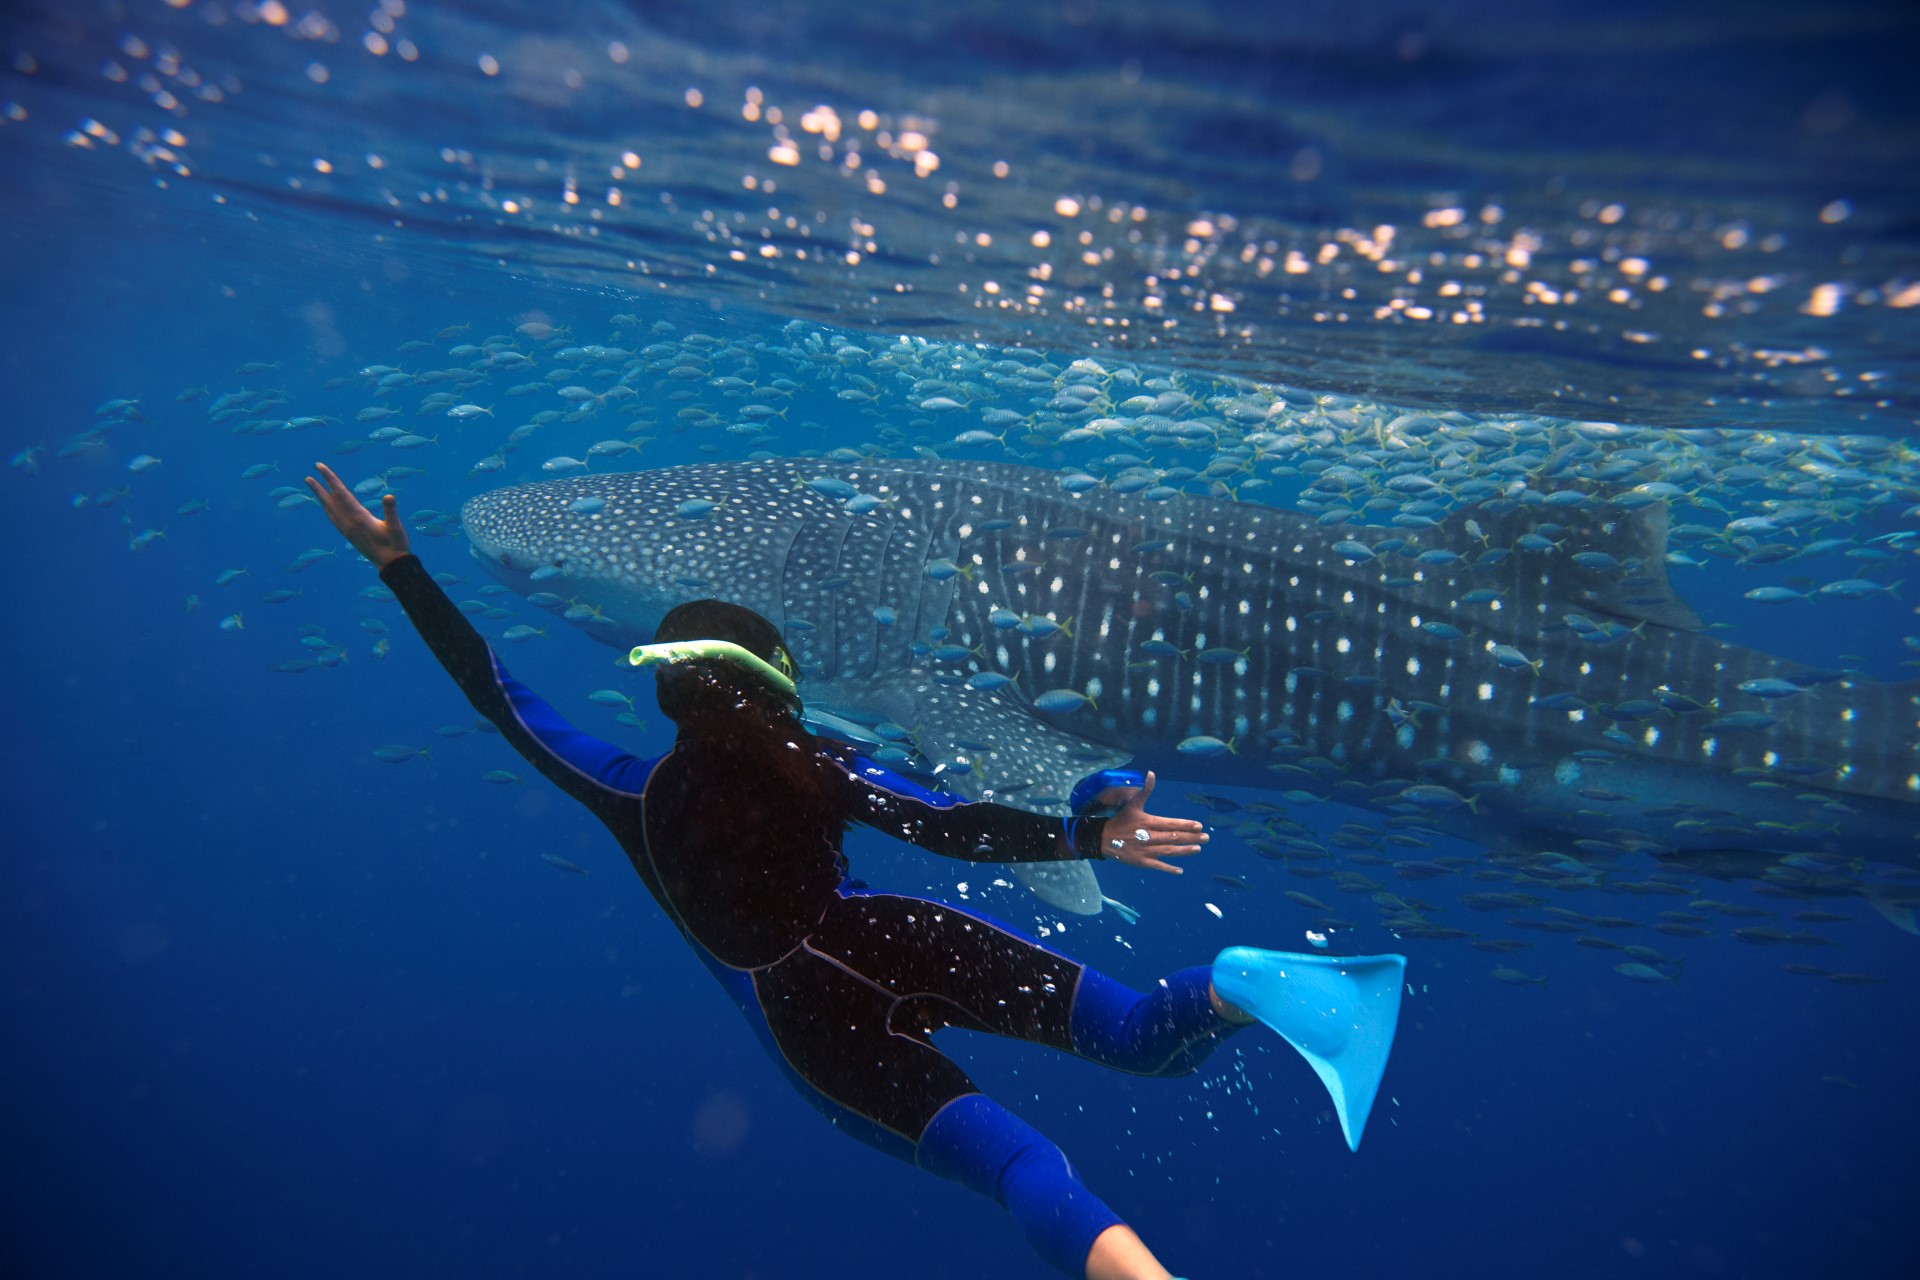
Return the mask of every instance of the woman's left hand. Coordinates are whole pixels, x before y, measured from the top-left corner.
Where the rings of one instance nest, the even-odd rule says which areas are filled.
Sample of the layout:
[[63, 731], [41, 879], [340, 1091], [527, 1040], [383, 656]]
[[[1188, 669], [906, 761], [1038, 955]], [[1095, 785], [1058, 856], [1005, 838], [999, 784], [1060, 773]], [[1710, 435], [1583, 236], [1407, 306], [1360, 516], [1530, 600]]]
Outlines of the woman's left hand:
[[392, 561], [411, 554], [408, 535], [398, 513], [396, 497], [389, 493], [382, 497], [383, 515], [377, 517], [365, 508], [339, 477], [325, 463], [315, 463], [325, 483], [308, 476], [305, 483], [338, 531], [377, 568], [383, 569]]
[[1138, 867], [1148, 868], [1180, 875], [1183, 869], [1161, 860], [1167, 857], [1180, 857], [1199, 852], [1208, 839], [1202, 824], [1195, 820], [1170, 818], [1147, 814], [1145, 805], [1155, 786], [1155, 774], [1149, 771], [1141, 788], [1113, 787], [1100, 792], [1096, 803], [1122, 806], [1103, 826], [1101, 851], [1106, 858]]

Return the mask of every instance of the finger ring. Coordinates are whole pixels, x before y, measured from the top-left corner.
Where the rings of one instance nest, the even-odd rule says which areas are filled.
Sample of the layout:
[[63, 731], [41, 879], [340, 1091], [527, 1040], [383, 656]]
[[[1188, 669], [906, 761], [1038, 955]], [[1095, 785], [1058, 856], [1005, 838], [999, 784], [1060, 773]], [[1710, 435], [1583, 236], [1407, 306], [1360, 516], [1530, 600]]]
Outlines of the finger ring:
[[1135, 839], [1143, 844], [1149, 841], [1149, 832], [1144, 828], [1137, 828], [1134, 832]]

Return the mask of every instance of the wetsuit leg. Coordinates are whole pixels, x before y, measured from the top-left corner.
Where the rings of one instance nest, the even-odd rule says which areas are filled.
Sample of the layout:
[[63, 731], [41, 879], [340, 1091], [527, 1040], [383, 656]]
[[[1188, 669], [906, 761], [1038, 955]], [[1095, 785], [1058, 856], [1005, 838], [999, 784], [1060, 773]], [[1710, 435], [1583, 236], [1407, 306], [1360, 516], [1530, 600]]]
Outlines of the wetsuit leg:
[[811, 942], [779, 963], [752, 974], [752, 986], [775, 1053], [801, 1091], [838, 1128], [878, 1149], [992, 1198], [1006, 1208], [1039, 1256], [1072, 1276], [1082, 1275], [1094, 1239], [1123, 1220], [1081, 1183], [1059, 1148], [1029, 1125], [981, 1093], [964, 1071], [929, 1042], [930, 1007], [899, 996], [813, 950]]
[[1001, 1202], [1042, 1257], [1068, 1274], [1080, 1275], [1095, 1238], [1122, 1220], [1081, 1183], [1058, 1146], [980, 1092], [963, 1070], [932, 1045], [933, 1033], [948, 1026], [983, 1031], [1048, 1045], [1124, 1071], [1162, 1076], [1191, 1072], [1233, 1027], [1214, 1016], [1206, 994], [1207, 969], [1185, 970], [1142, 995], [988, 919], [942, 904], [895, 895], [846, 893], [837, 898], [802, 944], [777, 963], [749, 972], [716, 969], [803, 1095], [845, 1133]]
[[804, 944], [791, 955], [751, 974], [753, 994], [779, 1060], [838, 1126], [841, 1113], [850, 1113], [868, 1122], [849, 1131], [892, 1155], [911, 1161], [913, 1148], [931, 1119], [954, 1098], [979, 1091], [963, 1069], [933, 1046], [926, 1032], [913, 1020], [898, 1018], [900, 1000], [859, 973], [852, 972]]
[[1221, 1042], [1240, 1028], [1216, 1015], [1209, 995], [1211, 968], [1202, 966], [1182, 970], [1156, 983], [1144, 995], [1093, 969], [1083, 967], [1072, 1011], [1071, 1034], [1075, 1054], [1132, 1074], [1169, 1077], [1190, 1074], [1198, 1068]]
[[813, 947], [899, 996], [904, 1004], [894, 1020], [917, 1019], [928, 1034], [944, 1026], [962, 1027], [1044, 1044], [1135, 1075], [1174, 1076], [1191, 1073], [1239, 1026], [1217, 1017], [1208, 995], [1210, 970], [1203, 965], [1173, 974], [1142, 994], [991, 919], [941, 903], [882, 893], [844, 892], [808, 940]]
[[957, 1182], [1002, 1204], [1039, 1255], [1068, 1275], [1081, 1276], [1096, 1238], [1123, 1220], [1081, 1183], [1061, 1150], [1031, 1126], [988, 1097], [977, 1093], [955, 1099], [929, 1123], [917, 1147], [915, 1162], [920, 1168]]

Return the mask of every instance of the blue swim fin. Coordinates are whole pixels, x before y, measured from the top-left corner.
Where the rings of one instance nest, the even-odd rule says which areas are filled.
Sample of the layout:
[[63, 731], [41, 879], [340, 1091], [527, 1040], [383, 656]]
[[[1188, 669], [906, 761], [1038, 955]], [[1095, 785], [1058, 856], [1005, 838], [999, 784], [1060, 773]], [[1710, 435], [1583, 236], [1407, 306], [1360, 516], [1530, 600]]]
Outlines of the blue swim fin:
[[1284, 1038], [1309, 1062], [1329, 1092], [1350, 1150], [1356, 1152], [1387, 1062], [1396, 1028], [1406, 961], [1402, 955], [1351, 957], [1278, 952], [1236, 946], [1222, 951], [1212, 966], [1212, 983], [1221, 999], [1253, 1015]]

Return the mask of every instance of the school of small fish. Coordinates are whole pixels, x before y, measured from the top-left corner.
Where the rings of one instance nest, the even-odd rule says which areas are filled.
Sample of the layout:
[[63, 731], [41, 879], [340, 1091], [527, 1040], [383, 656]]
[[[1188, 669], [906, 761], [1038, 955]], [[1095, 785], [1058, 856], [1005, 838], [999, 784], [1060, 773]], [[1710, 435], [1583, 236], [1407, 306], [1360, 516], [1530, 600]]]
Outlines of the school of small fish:
[[[1295, 507], [1327, 524], [1370, 528], [1332, 548], [1347, 559], [1442, 563], [1409, 536], [1464, 508], [1536, 489], [1597, 494], [1621, 514], [1659, 503], [1671, 513], [1669, 569], [1753, 574], [1752, 603], [1826, 613], [1844, 631], [1851, 610], [1896, 597], [1920, 547], [1920, 470], [1912, 443], [1880, 437], [1639, 426], [1527, 416], [1408, 411], [1349, 397], [1093, 359], [1053, 360], [1037, 352], [842, 332], [795, 320], [764, 334], [711, 334], [626, 312], [588, 341], [541, 313], [482, 336], [461, 322], [339, 371], [249, 360], [185, 389], [125, 388], [66, 438], [13, 455], [15, 474], [61, 484], [71, 461], [114, 459], [120, 482], [71, 494], [78, 518], [109, 521], [130, 552], [155, 557], [201, 514], [250, 510], [261, 524], [245, 562], [180, 587], [188, 609], [219, 616], [218, 631], [288, 646], [267, 665], [286, 674], [345, 669], [356, 644], [311, 623], [266, 621], [352, 597], [368, 657], [388, 657], [399, 610], [325, 527], [298, 479], [314, 456], [329, 457], [368, 502], [396, 490], [410, 531], [422, 541], [458, 536], [460, 498], [508, 482], [643, 466], [649, 444], [671, 435], [714, 459], [1000, 458], [1054, 468], [1069, 494], [1103, 486], [1156, 501], [1184, 492]], [[1269, 802], [1189, 795], [1265, 863], [1351, 899], [1389, 934], [1510, 955], [1535, 944], [1506, 933], [1567, 934], [1573, 945], [1618, 955], [1613, 969], [1630, 982], [1678, 982], [1684, 958], [1633, 938], [1729, 938], [1751, 947], [1833, 948], [1819, 928], [1853, 919], [1819, 904], [1844, 895], [1856, 867], [1821, 854], [1786, 860], [1753, 889], [1778, 908], [1717, 901], [1692, 876], [1627, 865], [1605, 838], [1523, 856], [1453, 853], [1423, 815], [1471, 802], [1438, 784], [1405, 790], [1406, 814], [1330, 825], [1310, 808], [1341, 791], [1280, 780]], [[442, 570], [434, 575], [498, 645], [542, 642], [547, 615], [582, 623], [599, 615], [595, 602], [535, 593], [529, 622], [507, 588]], [[1317, 937], [1360, 927], [1322, 891], [1284, 890]], [[1001, 611], [993, 626], [1043, 638], [1074, 620]], [[630, 694], [604, 687], [585, 696], [630, 728], [642, 727]], [[966, 656], [937, 636], [898, 636], [929, 664]], [[375, 761], [437, 763], [428, 747], [401, 743], [370, 748]], [[1087, 695], [1060, 689], [1027, 691], [1041, 712], [1071, 712]], [[1791, 963], [1788, 971], [1843, 986], [1878, 980], [1844, 970]], [[881, 500], [823, 478], [813, 487], [857, 512]], [[1178, 748], [1200, 758], [1238, 750], [1234, 740], [1197, 734]], [[1741, 690], [1764, 701], [1795, 697], [1801, 686], [1756, 680]], [[1505, 669], [1539, 668], [1521, 647], [1492, 645], [1491, 659]], [[1459, 889], [1443, 904], [1407, 892], [1410, 883], [1439, 880]], [[1215, 876], [1238, 894], [1263, 890], [1248, 874]], [[1491, 976], [1519, 987], [1537, 980], [1502, 964]], [[1909, 667], [1920, 665], [1920, 633], [1901, 636]], [[1508, 929], [1489, 937], [1471, 921], [1502, 914]], [[502, 787], [521, 783], [516, 773], [490, 768], [479, 775]], [[697, 522], [717, 505], [686, 502], [678, 517]], [[1229, 667], [1243, 655], [1224, 649], [1193, 657]], [[936, 560], [927, 576], [967, 574], [969, 566]], [[435, 731], [451, 740], [488, 726], [457, 723]], [[874, 621], [893, 628], [894, 610], [876, 602]], [[1648, 702], [1647, 717], [1682, 712]], [[444, 505], [415, 505], [418, 490]], [[1625, 914], [1627, 898], [1652, 911]]]

